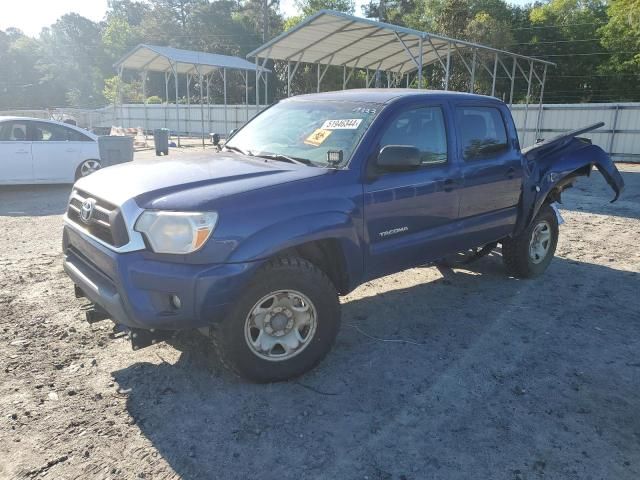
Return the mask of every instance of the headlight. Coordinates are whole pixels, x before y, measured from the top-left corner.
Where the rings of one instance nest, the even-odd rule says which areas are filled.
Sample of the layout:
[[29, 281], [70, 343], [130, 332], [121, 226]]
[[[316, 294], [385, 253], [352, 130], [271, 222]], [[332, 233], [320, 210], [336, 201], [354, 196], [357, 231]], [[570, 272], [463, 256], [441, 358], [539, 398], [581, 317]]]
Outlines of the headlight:
[[217, 213], [213, 212], [196, 213], [188, 212], [154, 211], [145, 211], [140, 216], [135, 225], [135, 230], [144, 234], [154, 252], [173, 254], [184, 254], [194, 252], [203, 246], [213, 231], [218, 217]]

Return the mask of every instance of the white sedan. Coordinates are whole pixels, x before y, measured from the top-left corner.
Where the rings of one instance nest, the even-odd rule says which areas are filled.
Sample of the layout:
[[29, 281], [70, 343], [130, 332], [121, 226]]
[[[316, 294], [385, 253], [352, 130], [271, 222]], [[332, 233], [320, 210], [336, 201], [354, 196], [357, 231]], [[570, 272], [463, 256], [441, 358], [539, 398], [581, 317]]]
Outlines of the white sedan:
[[0, 184], [65, 183], [72, 183], [79, 178], [87, 175], [101, 167], [97, 136], [83, 129], [64, 123], [33, 118], [15, 117], [0, 117]]

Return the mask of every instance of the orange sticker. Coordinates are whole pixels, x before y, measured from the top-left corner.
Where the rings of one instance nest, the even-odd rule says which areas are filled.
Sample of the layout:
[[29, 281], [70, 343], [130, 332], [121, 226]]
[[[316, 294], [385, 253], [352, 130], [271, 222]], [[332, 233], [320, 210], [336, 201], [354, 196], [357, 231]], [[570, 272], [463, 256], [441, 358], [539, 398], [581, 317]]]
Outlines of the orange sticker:
[[317, 129], [303, 141], [308, 145], [319, 146], [331, 135], [332, 131], [323, 129]]

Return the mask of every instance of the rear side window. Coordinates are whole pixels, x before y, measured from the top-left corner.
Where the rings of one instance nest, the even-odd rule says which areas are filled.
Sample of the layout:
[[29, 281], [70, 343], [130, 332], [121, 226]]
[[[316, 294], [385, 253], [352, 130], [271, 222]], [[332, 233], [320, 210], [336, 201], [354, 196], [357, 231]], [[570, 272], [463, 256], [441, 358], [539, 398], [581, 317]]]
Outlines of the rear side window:
[[68, 128], [67, 127], [68, 139], [71, 141], [89, 142], [93, 141], [91, 138], [84, 134], [78, 131]]
[[27, 126], [26, 122], [18, 121], [12, 121], [0, 124], [0, 141], [27, 141]]
[[462, 151], [465, 160], [472, 160], [490, 158], [503, 151], [507, 150], [508, 146], [506, 130], [503, 118], [500, 112], [497, 108], [489, 107], [458, 107], [456, 110], [456, 119], [459, 133], [462, 145]]
[[421, 163], [425, 166], [447, 162], [447, 139], [442, 109], [438, 107], [425, 107], [409, 110], [402, 113], [389, 124], [381, 140], [380, 149], [389, 145], [407, 145], [417, 147], [421, 153]]

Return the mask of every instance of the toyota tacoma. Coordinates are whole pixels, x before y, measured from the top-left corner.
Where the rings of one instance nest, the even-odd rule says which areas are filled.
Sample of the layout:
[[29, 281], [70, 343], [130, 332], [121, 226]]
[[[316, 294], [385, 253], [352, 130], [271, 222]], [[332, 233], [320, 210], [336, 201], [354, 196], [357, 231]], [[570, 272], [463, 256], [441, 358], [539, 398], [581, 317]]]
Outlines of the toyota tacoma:
[[86, 313], [89, 322], [108, 318], [130, 331], [133, 348], [141, 348], [186, 329], [199, 329], [211, 338], [226, 366], [245, 378], [259, 382], [280, 381], [302, 374], [315, 366], [330, 350], [340, 326], [340, 298], [365, 281], [469, 251], [489, 252], [499, 243], [508, 273], [525, 279], [542, 274], [553, 258], [558, 238], [559, 214], [554, 205], [579, 176], [588, 176], [595, 166], [619, 197], [624, 183], [613, 161], [601, 148], [578, 136], [601, 125], [594, 125], [539, 142], [522, 150], [509, 108], [496, 98], [452, 92], [391, 89], [364, 89], [306, 95], [286, 99], [266, 109], [233, 134], [220, 149], [187, 158], [140, 161], [106, 168], [78, 181], [73, 187], [64, 221], [64, 268], [75, 284], [76, 296], [87, 298], [94, 306]]

